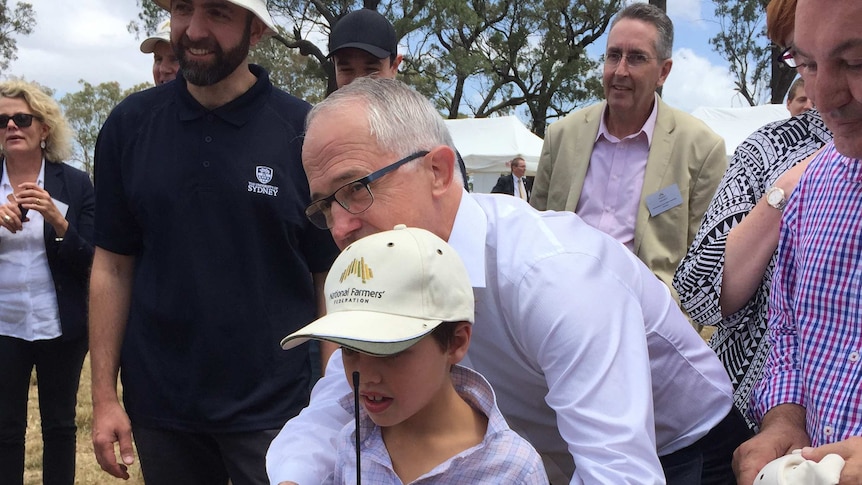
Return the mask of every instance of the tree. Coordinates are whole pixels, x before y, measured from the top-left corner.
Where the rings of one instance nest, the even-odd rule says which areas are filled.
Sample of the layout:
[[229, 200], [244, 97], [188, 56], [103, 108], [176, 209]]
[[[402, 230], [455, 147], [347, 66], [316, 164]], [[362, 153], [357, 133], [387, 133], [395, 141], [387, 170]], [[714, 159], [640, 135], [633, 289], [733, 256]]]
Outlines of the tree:
[[[596, 99], [602, 90], [595, 62], [586, 55], [586, 48], [603, 34], [613, 13], [621, 6], [621, 0], [605, 0], [524, 2], [516, 0], [396, 0], [389, 2], [374, 0], [269, 0], [270, 13], [289, 27], [273, 37], [265, 55], [272, 62], [268, 67], [280, 67], [285, 71], [272, 77], [277, 85], [312, 101], [318, 93], [311, 88], [317, 82], [326, 93], [335, 88], [334, 71], [325, 44], [332, 27], [347, 13], [361, 7], [374, 8], [392, 21], [405, 56], [400, 78], [431, 99], [446, 117], [453, 118], [467, 114], [478, 117], [510, 114], [518, 110], [529, 117], [534, 131], [541, 136], [549, 119], [564, 115], [584, 102]], [[142, 11], [140, 19], [151, 31], [158, 22], [150, 17], [161, 13]], [[307, 59], [303, 64], [296, 54]]]
[[795, 71], [784, 66], [778, 56], [780, 49], [769, 43], [765, 33], [765, 13], [768, 0], [715, 0], [715, 14], [719, 21], [722, 31], [710, 40], [714, 50], [729, 60], [731, 73], [736, 77], [735, 83], [736, 89], [746, 100], [752, 106], [762, 103], [766, 98], [766, 90], [768, 86], [770, 93], [769, 98], [771, 103], [781, 103], [795, 76]]
[[83, 80], [78, 80], [82, 87], [81, 91], [66, 94], [61, 98], [60, 103], [64, 110], [66, 117], [75, 133], [74, 139], [78, 146], [73, 161], [79, 162], [85, 171], [92, 176], [93, 172], [93, 157], [97, 138], [100, 130], [113, 108], [128, 95], [153, 86], [149, 83], [139, 84], [125, 91], [121, 90], [119, 83], [115, 82], [107, 82], [94, 86]]
[[28, 35], [32, 33], [36, 23], [34, 10], [31, 4], [22, 2], [17, 2], [14, 10], [8, 6], [7, 0], [0, 0], [0, 72], [7, 69], [11, 61], [17, 59], [17, 43], [14, 36], [19, 35]]

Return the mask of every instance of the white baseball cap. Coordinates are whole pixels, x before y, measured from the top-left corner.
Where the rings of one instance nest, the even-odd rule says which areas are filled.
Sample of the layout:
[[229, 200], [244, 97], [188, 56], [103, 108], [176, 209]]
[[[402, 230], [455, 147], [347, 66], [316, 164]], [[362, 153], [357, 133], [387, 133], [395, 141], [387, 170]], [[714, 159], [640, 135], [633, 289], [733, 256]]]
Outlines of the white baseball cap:
[[[266, 31], [264, 35], [271, 35], [277, 32], [277, 29], [273, 20], [267, 9], [265, 0], [225, 0], [228, 2], [243, 8], [251, 12], [264, 23], [268, 30]], [[164, 10], [170, 11], [171, 0], [151, 0]]]
[[770, 462], [758, 473], [753, 485], [837, 485], [845, 462], [841, 456], [836, 454], [828, 454], [818, 462], [804, 459], [801, 454], [801, 450], [795, 450], [790, 454], [780, 457]]
[[426, 230], [399, 225], [393, 230], [368, 236], [348, 246], [337, 258], [328, 274], [325, 285], [327, 315], [284, 338], [281, 343], [283, 349], [290, 349], [312, 339], [329, 341], [356, 351], [376, 356], [392, 355], [412, 346], [444, 322], [474, 322], [474, 300], [471, 283], [465, 267], [454, 249], [437, 236]]
[[158, 42], [166, 42], [170, 45], [171, 41], [170, 36], [170, 20], [167, 20], [160, 24], [156, 33], [152, 36], [147, 38], [140, 44], [140, 51], [146, 54], [153, 53]]

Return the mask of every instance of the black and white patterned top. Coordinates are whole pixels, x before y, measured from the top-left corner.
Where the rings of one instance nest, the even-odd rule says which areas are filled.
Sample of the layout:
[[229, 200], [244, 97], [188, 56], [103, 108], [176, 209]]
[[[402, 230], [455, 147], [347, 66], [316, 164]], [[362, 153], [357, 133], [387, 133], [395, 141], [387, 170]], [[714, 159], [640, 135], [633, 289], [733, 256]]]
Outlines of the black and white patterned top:
[[700, 228], [687, 254], [676, 271], [673, 284], [679, 294], [682, 305], [695, 323], [717, 327], [709, 343], [725, 366], [734, 386], [734, 400], [752, 428], [757, 428], [747, 415], [749, 397], [753, 386], [759, 378], [769, 349], [768, 339], [764, 338], [767, 327], [767, 307], [775, 259], [774, 255], [767, 267], [761, 284], [752, 298], [744, 307], [726, 319], [722, 318], [719, 303], [727, 235], [753, 208], [765, 193], [783, 173], [833, 138], [816, 110], [809, 110], [796, 117], [767, 124], [756, 131], [738, 146], [712, 201], [705, 214]]

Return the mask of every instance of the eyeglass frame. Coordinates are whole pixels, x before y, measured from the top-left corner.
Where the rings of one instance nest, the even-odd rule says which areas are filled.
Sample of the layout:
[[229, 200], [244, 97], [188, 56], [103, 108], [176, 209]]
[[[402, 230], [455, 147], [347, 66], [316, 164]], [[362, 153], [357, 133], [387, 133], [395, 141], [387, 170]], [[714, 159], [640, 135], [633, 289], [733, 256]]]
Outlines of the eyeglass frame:
[[[31, 126], [34, 118], [35, 119], [43, 123], [43, 119], [39, 116], [34, 114], [18, 112], [11, 115], [0, 115], [0, 128], [7, 129], [9, 120], [12, 120], [18, 128], [26, 128]], [[26, 120], [28, 121], [18, 122], [22, 120]]]
[[[640, 52], [634, 52], [625, 53], [613, 51], [611, 52], [607, 52], [601, 56], [601, 60], [604, 64], [612, 66], [617, 66], [625, 59], [627, 66], [636, 68], [645, 65], [650, 61], [659, 59], [659, 57], [652, 57]], [[635, 58], [635, 62], [631, 60]]]
[[[368, 210], [373, 204], [374, 200], [374, 196], [369, 186], [373, 182], [394, 171], [409, 162], [428, 155], [430, 151], [418, 151], [367, 175], [346, 183], [338, 188], [329, 196], [314, 200], [305, 208], [305, 215], [314, 226], [325, 230], [333, 227], [328, 223], [332, 218], [325, 215], [327, 210], [331, 213], [332, 202], [334, 201], [345, 210], [353, 215], [360, 214]], [[361, 210], [355, 212], [350, 209], [349, 205], [338, 199], [336, 195], [345, 188], [359, 183], [367, 192], [370, 197], [370, 201], [368, 205]], [[317, 223], [315, 219], [318, 214], [323, 214], [324, 227]], [[322, 204], [327, 204], [326, 209], [322, 208]]]
[[789, 46], [780, 53], [779, 56], [780, 61], [787, 66], [794, 69], [799, 66], [795, 59], [795, 53], [792, 46]]

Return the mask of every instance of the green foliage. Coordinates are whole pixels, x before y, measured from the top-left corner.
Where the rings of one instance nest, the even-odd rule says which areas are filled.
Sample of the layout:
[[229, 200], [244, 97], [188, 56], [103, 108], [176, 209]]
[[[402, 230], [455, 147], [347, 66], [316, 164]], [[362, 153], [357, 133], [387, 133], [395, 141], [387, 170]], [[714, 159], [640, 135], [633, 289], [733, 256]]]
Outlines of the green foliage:
[[[585, 49], [604, 33], [612, 16], [622, 5], [622, 0], [554, 0], [524, 2], [517, 0], [394, 0], [387, 2], [376, 0], [269, 0], [267, 4], [274, 18], [284, 29], [253, 52], [251, 59], [271, 71], [274, 84], [314, 103], [335, 88], [333, 66], [327, 58], [327, 39], [332, 27], [346, 14], [362, 7], [376, 9], [393, 22], [404, 57], [399, 77], [430, 98], [447, 118], [466, 116], [485, 117], [517, 112], [530, 116], [533, 130], [542, 137], [548, 120], [564, 115], [578, 106], [601, 97], [601, 85], [596, 61], [587, 57]], [[163, 11], [146, 7], [153, 2], [137, 0], [144, 6], [137, 24], [147, 31], [154, 31]]]
[[79, 162], [90, 176], [93, 172], [93, 157], [95, 146], [99, 131], [110, 113], [117, 104], [130, 94], [152, 87], [151, 83], [143, 83], [122, 91], [118, 82], [106, 82], [95, 86], [83, 80], [78, 80], [82, 88], [79, 92], [65, 94], [59, 101], [64, 110], [66, 117], [75, 133], [75, 141], [78, 146], [73, 160]]
[[14, 9], [8, 5], [8, 0], [0, 0], [0, 72], [7, 69], [11, 61], [17, 59], [17, 43], [14, 37], [17, 35], [28, 35], [32, 33], [36, 23], [35, 13], [31, 4], [23, 2], [16, 3]]
[[765, 7], [769, 0], [714, 0], [715, 14], [721, 26], [721, 32], [709, 40], [714, 50], [729, 60], [731, 73], [735, 76], [735, 88], [746, 100], [752, 106], [763, 103], [767, 97], [765, 93], [770, 84], [770, 72], [772, 65], [771, 49], [765, 34]]

